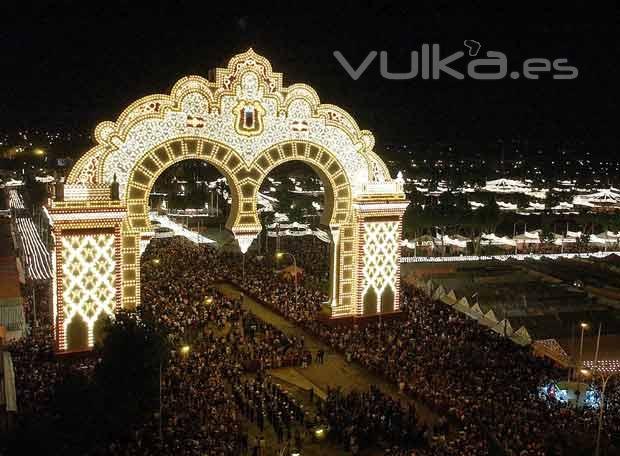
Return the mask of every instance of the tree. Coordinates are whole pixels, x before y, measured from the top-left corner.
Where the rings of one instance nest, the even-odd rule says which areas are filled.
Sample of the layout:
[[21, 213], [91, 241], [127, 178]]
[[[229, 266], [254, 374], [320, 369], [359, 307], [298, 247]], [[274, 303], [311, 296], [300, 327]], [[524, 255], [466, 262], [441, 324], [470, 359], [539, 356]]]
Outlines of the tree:
[[552, 246], [555, 241], [555, 235], [549, 225], [543, 225], [543, 226], [539, 233], [539, 238], [541, 243], [544, 247], [548, 247]]
[[276, 191], [274, 192], [274, 196], [277, 200], [277, 211], [287, 214], [293, 203], [293, 199], [291, 191], [294, 190], [294, 186], [290, 179], [285, 177], [280, 184], [276, 187]]
[[290, 222], [296, 222], [300, 223], [304, 221], [303, 220], [304, 210], [298, 202], [294, 202], [285, 212]]
[[562, 201], [561, 196], [558, 192], [551, 190], [550, 189], [546, 195], [545, 202], [545, 208], [548, 210], [556, 206]]
[[530, 200], [528, 196], [522, 193], [517, 193], [515, 198], [518, 209], [526, 209], [529, 205]]
[[134, 312], [120, 311], [105, 329], [103, 343], [97, 350], [101, 360], [95, 371], [95, 383], [104, 403], [102, 430], [107, 433], [109, 440], [121, 438], [125, 436], [137, 425], [147, 420], [158, 406], [159, 390], [159, 370], [165, 354], [165, 340], [161, 334], [157, 333], [153, 325], [147, 320], [142, 319], [140, 315]]
[[587, 251], [590, 241], [591, 234], [583, 232], [576, 240], [577, 248], [578, 251]]
[[[136, 313], [122, 311], [117, 314], [116, 319], [109, 321], [105, 328], [105, 337], [101, 345], [97, 346], [95, 353], [99, 361], [92, 376], [69, 362], [59, 367], [61, 375], [49, 379], [52, 395], [48, 405], [50, 413], [21, 416], [17, 431], [6, 443], [10, 454], [60, 454], [67, 456], [94, 454], [96, 448], [107, 447], [112, 441], [123, 441], [135, 428], [143, 426], [158, 406], [159, 390], [159, 368], [165, 352], [165, 340], [147, 321], [141, 320]], [[0, 440], [0, 451], [6, 442]]]
[[466, 224], [468, 225], [471, 239], [474, 251], [474, 255], [480, 255], [480, 247], [482, 234], [489, 233], [493, 234], [501, 221], [501, 212], [494, 197], [492, 197], [486, 205], [470, 213], [467, 218]]

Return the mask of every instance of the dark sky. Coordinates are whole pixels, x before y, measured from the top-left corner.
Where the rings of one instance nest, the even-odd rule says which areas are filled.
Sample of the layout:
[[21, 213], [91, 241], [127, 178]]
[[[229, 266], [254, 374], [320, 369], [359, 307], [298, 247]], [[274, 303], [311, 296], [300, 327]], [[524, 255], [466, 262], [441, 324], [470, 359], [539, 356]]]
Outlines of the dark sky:
[[[254, 8], [242, 7], [240, 2], [204, 2], [166, 2], [165, 6], [91, 1], [71, 2], [4, 2], [0, 9], [0, 77], [3, 83], [0, 98], [0, 131], [20, 127], [47, 127], [91, 131], [99, 120], [114, 119], [130, 102], [149, 93], [168, 92], [176, 80], [187, 74], [207, 75], [209, 68], [223, 66], [232, 55], [251, 46], [271, 60], [275, 70], [285, 73], [285, 83], [304, 82], [314, 86], [323, 101], [344, 107], [357, 119], [361, 127], [372, 130], [380, 143], [426, 141], [482, 141], [520, 136], [550, 142], [582, 141], [615, 154], [618, 125], [618, 11], [598, 9], [571, 8], [557, 2], [540, 2], [534, 9], [519, 1], [514, 11], [480, 6], [475, 2], [467, 2], [468, 7], [456, 10], [437, 2], [426, 8], [416, 2], [398, 3], [359, 10], [360, 2], [332, 2], [305, 11], [308, 2], [288, 1], [278, 8], [269, 2], [253, 2]], [[387, 81], [379, 76], [378, 58], [357, 82], [351, 79], [332, 55], [338, 49], [356, 66], [372, 50], [388, 50], [391, 70], [407, 70], [410, 51], [420, 50], [422, 43], [439, 43], [444, 56], [464, 49], [464, 39], [481, 42], [483, 51], [503, 51], [508, 57], [509, 71], [520, 67], [522, 60], [532, 57], [565, 58], [580, 70], [577, 80], [560, 81], [544, 75], [541, 80], [461, 81], [444, 76], [439, 80]]]

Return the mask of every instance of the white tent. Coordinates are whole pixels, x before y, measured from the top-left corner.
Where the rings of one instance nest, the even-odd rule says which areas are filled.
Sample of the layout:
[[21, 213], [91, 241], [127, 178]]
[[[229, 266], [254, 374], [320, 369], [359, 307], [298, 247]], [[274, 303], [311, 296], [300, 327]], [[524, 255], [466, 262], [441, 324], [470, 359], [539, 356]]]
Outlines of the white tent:
[[446, 294], [445, 290], [442, 285], [439, 285], [439, 286], [435, 291], [433, 295], [433, 299], [438, 300], [445, 294]]
[[493, 327], [491, 329], [496, 332], [503, 335], [510, 336], [512, 335], [514, 331], [510, 323], [507, 319], [503, 319], [503, 320]]
[[484, 315], [484, 319], [491, 323], [495, 324], [499, 322], [498, 321], [493, 310], [491, 309]]
[[517, 244], [540, 244], [540, 234], [539, 234], [541, 230], [534, 230], [536, 231], [529, 232], [525, 231], [525, 232], [514, 237]]
[[484, 190], [489, 192], [498, 193], [526, 193], [529, 189], [529, 185], [522, 181], [511, 179], [501, 178], [494, 180], [488, 181], [483, 189]]
[[453, 306], [457, 303], [457, 299], [455, 294], [453, 290], [450, 290], [449, 292], [440, 297], [440, 300], [446, 304]]
[[574, 196], [573, 203], [576, 205], [591, 207], [607, 206], [620, 207], [620, 193], [616, 189], [611, 188], [607, 189], [603, 189], [591, 194], [581, 195]]
[[526, 328], [522, 326], [516, 331], [515, 331], [512, 337], [514, 341], [523, 345], [527, 345], [531, 343], [532, 340], [530, 335]]
[[456, 303], [455, 308], [460, 311], [465, 313], [469, 313], [470, 309], [468, 301], [466, 297], [463, 297]]
[[488, 234], [483, 234], [481, 239], [481, 243], [485, 245], [498, 245], [515, 246], [515, 241], [506, 236], [502, 237], [497, 236], [493, 232]]
[[469, 313], [473, 318], [478, 319], [483, 318], [484, 314], [478, 303], [475, 303], [470, 309]]

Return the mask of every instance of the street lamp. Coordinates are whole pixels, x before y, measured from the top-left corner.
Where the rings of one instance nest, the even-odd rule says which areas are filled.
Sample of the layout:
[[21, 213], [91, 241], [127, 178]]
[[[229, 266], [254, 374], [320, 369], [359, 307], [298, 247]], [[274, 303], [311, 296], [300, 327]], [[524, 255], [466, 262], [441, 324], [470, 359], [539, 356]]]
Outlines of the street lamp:
[[160, 259], [158, 258], [156, 258], [152, 260], [155, 265], [159, 265], [160, 263]]
[[37, 148], [38, 149], [34, 149], [33, 154], [37, 156], [41, 156], [45, 155], [45, 151], [43, 149]]
[[583, 353], [584, 335], [584, 331], [589, 327], [587, 323], [581, 321], [580, 325], [581, 331], [580, 342], [579, 363], [578, 367], [579, 369], [583, 368], [582, 359], [583, 361]]
[[[601, 397], [600, 398], [599, 409], [598, 426], [597, 431], [595, 452], [595, 456], [599, 456], [600, 452], [600, 442], [603, 424], [603, 420], [605, 408], [605, 394], [608, 381], [617, 373], [613, 371], [605, 372], [599, 371], [597, 371], [592, 375], [594, 380], [595, 375], [598, 373], [602, 381]], [[591, 374], [590, 370], [585, 369], [581, 369], [582, 373], [587, 376]]]
[[295, 304], [297, 308], [298, 306], [298, 292], [297, 275], [298, 271], [297, 266], [296, 259], [294, 255], [288, 252], [282, 251], [278, 251], [276, 254], [276, 258], [279, 259], [283, 258], [285, 255], [289, 255], [293, 260], [295, 279], [294, 277], [295, 289]]
[[185, 345], [180, 348], [181, 355], [187, 356], [189, 354], [190, 350], [190, 346], [189, 345]]

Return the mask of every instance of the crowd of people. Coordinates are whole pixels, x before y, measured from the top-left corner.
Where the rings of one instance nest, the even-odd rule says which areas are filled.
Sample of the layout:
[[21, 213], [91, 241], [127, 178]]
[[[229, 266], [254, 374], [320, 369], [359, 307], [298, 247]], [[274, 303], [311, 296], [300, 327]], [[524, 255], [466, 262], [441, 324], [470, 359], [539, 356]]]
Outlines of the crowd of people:
[[277, 384], [261, 375], [250, 379], [236, 383], [233, 387], [233, 393], [236, 403], [244, 416], [258, 427], [262, 434], [265, 430], [265, 424], [267, 420], [273, 427], [278, 443], [291, 442], [295, 448], [301, 450], [303, 445], [302, 438], [302, 431], [310, 422], [310, 418], [302, 405], [292, 397]]
[[[331, 347], [373, 371], [386, 376], [403, 388], [405, 392], [452, 419], [459, 429], [456, 438], [447, 442], [442, 454], [465, 454], [486, 454], [489, 446], [497, 447], [509, 455], [578, 454], [593, 448], [597, 422], [595, 409], [577, 410], [540, 393], [541, 388], [566, 377], [565, 373], [548, 362], [534, 357], [528, 348], [522, 348], [440, 302], [436, 302], [412, 286], [404, 285], [401, 306], [406, 318], [360, 327], [324, 325], [316, 317], [327, 296], [319, 290], [296, 287], [294, 283], [282, 281], [273, 273], [265, 274], [265, 267], [251, 267], [243, 280], [241, 274], [233, 274], [231, 280], [260, 300], [328, 343]], [[615, 452], [620, 444], [620, 409], [614, 399], [618, 395], [619, 384], [611, 383], [612, 395], [607, 404], [602, 445]], [[291, 252], [298, 258], [304, 258], [304, 250], [312, 247], [300, 244]], [[239, 261], [232, 256], [227, 258], [228, 268], [234, 271]]]
[[422, 428], [418, 425], [415, 408], [411, 403], [407, 408], [397, 401], [374, 387], [367, 391], [353, 391], [346, 394], [339, 389], [331, 389], [323, 406], [323, 412], [331, 428], [349, 451], [354, 454], [359, 454], [359, 448], [366, 448], [376, 446], [380, 438], [392, 444], [397, 443], [398, 448], [409, 449], [420, 445]]
[[[158, 426], [148, 426], [136, 433], [136, 440], [125, 450], [125, 454], [258, 454], [263, 451], [264, 429], [269, 425], [281, 445], [303, 446], [303, 430], [311, 423], [324, 420], [336, 444], [354, 454], [367, 447], [383, 447], [386, 454], [402, 456], [485, 455], [496, 450], [508, 456], [579, 455], [592, 449], [599, 410], [586, 408], [580, 411], [541, 393], [541, 388], [565, 377], [565, 373], [545, 360], [535, 358], [528, 348], [522, 348], [406, 284], [400, 300], [403, 317], [364, 325], [328, 325], [318, 318], [327, 296], [323, 290], [284, 280], [274, 270], [279, 266], [270, 258], [248, 254], [243, 268], [241, 255], [194, 244], [182, 238], [152, 240], [142, 258], [141, 295], [141, 315], [153, 323], [177, 349], [162, 370], [162, 438], [157, 438]], [[302, 338], [291, 337], [252, 314], [239, 299], [222, 295], [214, 285], [223, 282], [233, 283], [250, 296], [300, 326], [339, 353], [393, 382], [401, 392], [431, 408], [440, 419], [435, 425], [420, 425], [412, 406], [376, 390], [348, 392], [331, 391], [315, 417], [267, 378], [269, 369], [287, 366], [307, 366], [313, 359]], [[32, 407], [34, 413], [43, 413], [55, 379], [67, 367], [53, 358], [50, 333], [44, 327], [11, 347], [17, 375], [18, 399], [21, 407]], [[602, 442], [603, 455], [616, 455], [620, 433], [620, 384], [612, 382], [607, 388], [607, 405]], [[312, 264], [316, 275], [327, 271], [326, 249], [314, 253], [315, 245], [307, 241], [286, 245], [302, 268]], [[184, 353], [177, 348], [181, 346], [189, 347]]]

